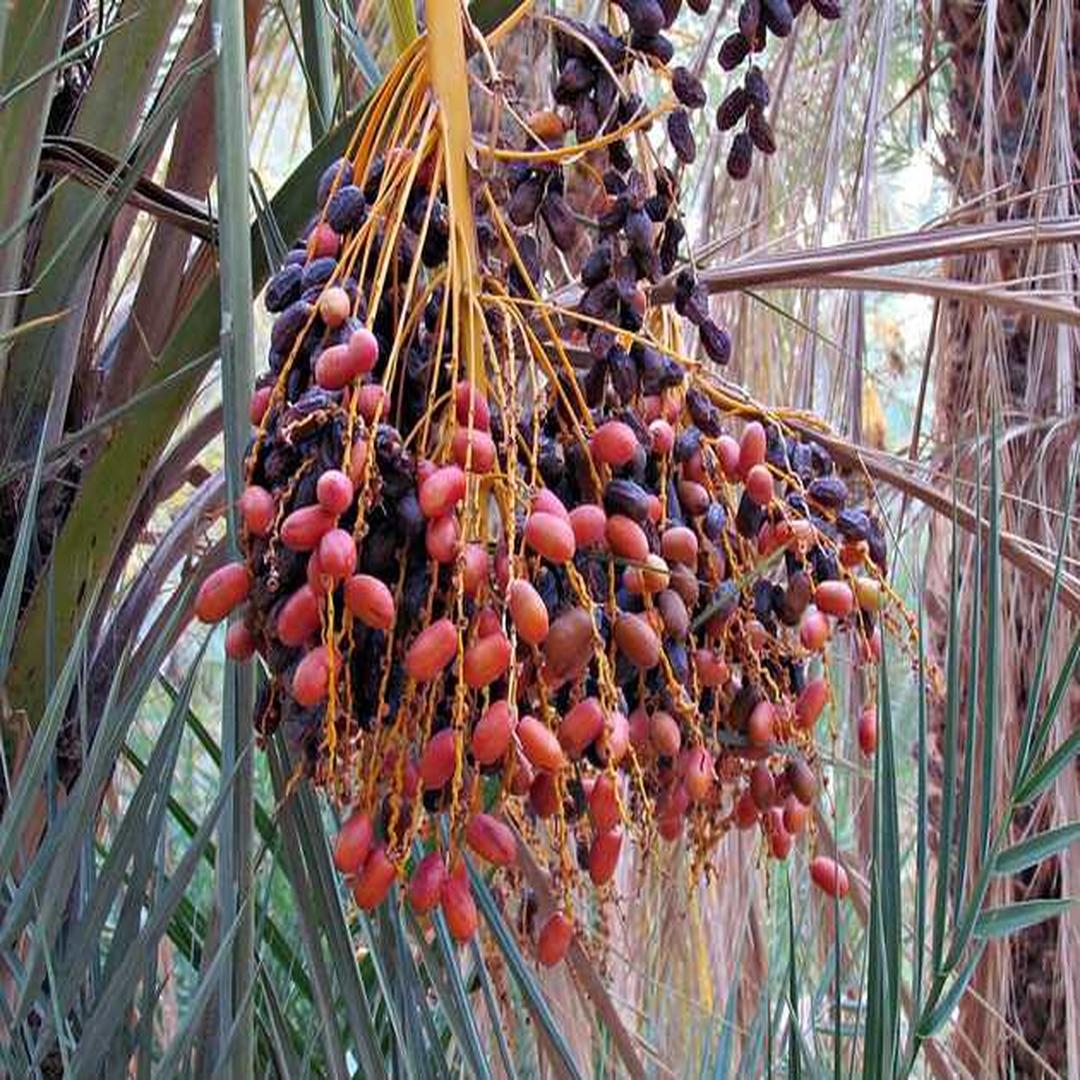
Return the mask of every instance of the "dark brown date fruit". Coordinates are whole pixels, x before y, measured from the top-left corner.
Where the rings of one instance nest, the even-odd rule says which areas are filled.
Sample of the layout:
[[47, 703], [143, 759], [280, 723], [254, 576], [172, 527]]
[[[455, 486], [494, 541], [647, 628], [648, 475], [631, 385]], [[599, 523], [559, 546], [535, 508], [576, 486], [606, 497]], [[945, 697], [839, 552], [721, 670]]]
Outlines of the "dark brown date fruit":
[[813, 8], [821, 18], [828, 20], [838, 20], [842, 15], [843, 11], [841, 3], [837, 0], [811, 0]]
[[267, 284], [264, 300], [266, 310], [271, 313], [277, 313], [282, 311], [290, 304], [299, 298], [301, 290], [302, 268], [298, 265], [292, 264], [285, 266], [274, 275]]
[[716, 116], [717, 126], [720, 131], [725, 131], [734, 127], [740, 120], [750, 104], [750, 99], [744, 88], [740, 86], [731, 91], [718, 106]]
[[751, 104], [763, 109], [770, 103], [770, 93], [767, 83], [761, 70], [758, 66], [754, 65], [748, 69], [744, 79], [744, 88]]
[[671, 218], [665, 224], [661, 238], [659, 253], [659, 260], [662, 273], [667, 274], [671, 273], [678, 260], [678, 248], [685, 235], [685, 228], [678, 219]]
[[665, 17], [663, 7], [655, 0], [617, 0], [619, 6], [625, 13], [634, 33], [644, 35], [657, 34], [665, 27]]
[[739, 9], [738, 18], [739, 30], [747, 41], [753, 41], [757, 35], [761, 19], [761, 0], [744, 0]]
[[687, 0], [688, 5], [693, 12], [698, 15], [705, 15], [708, 11], [712, 0]]
[[[518, 236], [515, 241], [520, 259], [528, 276], [529, 281], [535, 285], [540, 279], [541, 271], [539, 250], [536, 238], [530, 235]], [[511, 260], [508, 281], [511, 292], [515, 295], [522, 296], [530, 295], [529, 285], [523, 277], [515, 261]]]
[[726, 71], [732, 71], [747, 58], [750, 52], [750, 41], [740, 33], [736, 32], [724, 39], [719, 50], [718, 59], [721, 68]]
[[581, 277], [582, 284], [588, 288], [598, 284], [610, 276], [612, 264], [612, 252], [609, 244], [601, 244], [592, 250], [582, 266]]
[[570, 57], [560, 72], [554, 92], [555, 101], [560, 104], [570, 104], [576, 97], [592, 87], [595, 77], [593, 69], [585, 60], [574, 57]]
[[735, 137], [729, 152], [726, 165], [729, 176], [734, 179], [739, 180], [744, 179], [749, 173], [752, 162], [753, 144], [747, 132], [740, 132]]
[[540, 205], [541, 216], [556, 246], [563, 252], [570, 252], [575, 245], [579, 236], [579, 227], [568, 204], [562, 196], [549, 191]]
[[628, 246], [634, 255], [645, 254], [652, 249], [653, 241], [653, 225], [647, 214], [642, 209], [628, 213], [624, 228]]
[[839, 477], [831, 476], [814, 479], [807, 489], [807, 495], [821, 505], [831, 509], [842, 509], [848, 498], [848, 492], [846, 484]]
[[634, 161], [630, 152], [624, 141], [618, 140], [608, 144], [608, 157], [611, 167], [620, 172], [627, 172], [633, 167]]
[[513, 223], [519, 227], [523, 227], [531, 223], [535, 218], [544, 194], [544, 185], [541, 177], [531, 176], [516, 187], [510, 198], [508, 206], [508, 215]]
[[290, 350], [298, 335], [307, 324], [313, 313], [312, 305], [302, 300], [297, 300], [284, 309], [275, 320], [271, 329], [271, 348], [276, 352], [284, 354]]
[[722, 365], [729, 362], [731, 354], [731, 341], [730, 336], [726, 330], [720, 327], [710, 319], [702, 322], [699, 328], [699, 333], [702, 346], [706, 353], [713, 362]]
[[675, 303], [676, 311], [695, 325], [699, 325], [708, 318], [708, 295], [705, 289], [696, 280], [692, 272], [688, 270], [682, 270], [677, 277], [675, 284]]
[[687, 108], [694, 109], [703, 107], [707, 101], [707, 94], [700, 80], [687, 68], [683, 66], [677, 66], [672, 73], [672, 89], [677, 99]]
[[748, 112], [746, 129], [756, 148], [767, 155], [773, 154], [776, 149], [775, 138], [771, 126], [760, 109], [753, 106]]
[[677, 18], [682, 6], [682, 0], [659, 0], [665, 19], [665, 27], [670, 27]]
[[793, 13], [787, 0], [762, 0], [762, 18], [767, 29], [778, 37], [785, 37], [790, 34], [793, 24]]
[[338, 234], [345, 234], [360, 228], [367, 216], [367, 204], [361, 189], [350, 183], [339, 188], [331, 197], [327, 207], [327, 221]]
[[646, 34], [634, 33], [631, 38], [631, 48], [654, 58], [662, 65], [668, 64], [674, 56], [674, 46], [669, 39], [660, 34]]
[[667, 131], [676, 155], [682, 163], [689, 165], [694, 162], [696, 155], [696, 147], [687, 111], [680, 108], [670, 112], [667, 121]]
[[650, 500], [647, 492], [637, 483], [629, 479], [616, 478], [609, 482], [603, 493], [603, 503], [605, 511], [610, 515], [621, 515], [631, 519], [640, 525], [648, 520]]
[[352, 183], [353, 173], [351, 162], [345, 158], [340, 158], [328, 166], [321, 175], [318, 186], [316, 199], [319, 206], [325, 205], [336, 182], [339, 188]]

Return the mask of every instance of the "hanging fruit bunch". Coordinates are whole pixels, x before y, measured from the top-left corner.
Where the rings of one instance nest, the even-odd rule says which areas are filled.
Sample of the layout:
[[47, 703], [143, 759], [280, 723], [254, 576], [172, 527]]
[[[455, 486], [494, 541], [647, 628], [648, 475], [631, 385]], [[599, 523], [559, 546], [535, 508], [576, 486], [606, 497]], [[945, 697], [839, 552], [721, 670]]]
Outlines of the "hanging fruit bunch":
[[746, 64], [742, 84], [734, 87], [718, 106], [716, 116], [717, 127], [722, 132], [734, 129], [742, 122], [744, 128], [733, 137], [726, 163], [728, 174], [735, 180], [745, 179], [749, 174], [755, 149], [766, 156], [775, 153], [776, 144], [772, 128], [765, 114], [770, 102], [770, 89], [759, 64], [753, 58], [766, 50], [770, 33], [778, 38], [786, 38], [792, 33], [797, 16], [811, 8], [824, 20], [837, 20], [843, 13], [839, 0], [759, 0], [743, 0], [738, 10], [738, 28], [723, 40], [718, 57], [721, 69], [731, 73]]
[[[688, 112], [705, 106], [705, 92], [662, 35], [680, 5], [624, 0], [609, 26], [549, 18], [557, 72], [550, 102], [510, 103], [497, 124], [471, 123], [459, 4], [428, 4], [431, 52], [422, 40], [404, 54], [368, 108], [347, 155], [322, 177], [313, 220], [266, 287], [265, 306], [274, 314], [268, 370], [253, 393], [246, 490], [241, 501], [244, 561], [215, 572], [200, 591], [196, 612], [210, 622], [237, 610], [226, 643], [232, 657], [260, 655], [270, 677], [255, 720], [263, 738], [281, 728], [309, 778], [346, 812], [334, 857], [360, 907], [377, 907], [398, 879], [417, 914], [441, 908], [456, 939], [471, 938], [478, 922], [464, 856], [469, 852], [514, 884], [521, 844], [548, 872], [558, 906], [536, 930], [535, 953], [545, 965], [560, 961], [575, 934], [574, 908], [593, 890], [607, 891], [632, 840], [647, 859], [657, 839], [685, 842], [702, 872], [729, 829], [759, 829], [766, 852], [782, 860], [804, 832], [821, 785], [814, 731], [829, 699], [828, 658], [839, 647], [863, 666], [869, 695], [882, 625], [905, 629], [886, 582], [886, 545], [880, 520], [854, 497], [862, 478], [841, 476], [825, 448], [781, 412], [766, 411], [714, 376], [732, 348], [697, 280], [680, 265], [679, 171], [694, 155]], [[479, 49], [473, 68], [494, 94], [507, 93], [492, 56], [509, 23]], [[821, 853], [811, 863], [812, 879], [836, 895], [848, 890], [843, 868]], [[674, 270], [674, 311], [650, 303], [650, 285]], [[680, 315], [698, 328], [702, 358], [682, 354]], [[648, 109], [638, 89], [662, 79], [661, 103]]]

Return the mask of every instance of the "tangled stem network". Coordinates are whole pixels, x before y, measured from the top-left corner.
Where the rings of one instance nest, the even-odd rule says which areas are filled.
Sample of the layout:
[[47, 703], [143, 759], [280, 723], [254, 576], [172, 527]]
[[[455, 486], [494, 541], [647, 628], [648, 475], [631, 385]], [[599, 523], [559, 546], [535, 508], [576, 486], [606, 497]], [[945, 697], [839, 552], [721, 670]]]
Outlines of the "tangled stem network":
[[[315, 217], [267, 286], [265, 304], [274, 315], [268, 371], [253, 393], [246, 491], [241, 502], [245, 559], [210, 576], [196, 606], [207, 622], [238, 612], [226, 639], [232, 657], [262, 656], [270, 677], [255, 722], [263, 737], [282, 727], [303, 773], [349, 811], [334, 853], [360, 907], [377, 907], [399, 876], [418, 915], [440, 907], [455, 938], [470, 939], [478, 922], [463, 857], [466, 848], [513, 884], [520, 843], [547, 870], [559, 907], [534, 933], [539, 962], [558, 963], [580, 924], [573, 911], [610, 885], [630, 841], [648, 858], [657, 839], [687, 844], [696, 874], [709, 871], [719, 841], [731, 828], [760, 830], [766, 853], [783, 860], [803, 834], [822, 785], [815, 729], [830, 697], [828, 657], [840, 648], [851, 654], [870, 703], [883, 627], [907, 637], [911, 624], [885, 583], [886, 547], [881, 521], [857, 502], [865, 478], [840, 476], [827, 450], [786, 412], [764, 410], [718, 375], [732, 348], [691, 271], [680, 269], [679, 179], [694, 153], [690, 114], [707, 103], [700, 81], [672, 59], [664, 31], [680, 4], [622, 0], [610, 26], [546, 17], [559, 68], [550, 103], [510, 100], [492, 54], [514, 20], [486, 41], [462, 22], [458, 3], [428, 8], [473, 46], [489, 122], [472, 122], [464, 74], [417, 43], [403, 54], [361, 118], [347, 154], [322, 177]], [[740, 62], [789, 25], [797, 6], [774, 0], [742, 6], [757, 16]], [[811, 861], [812, 880], [836, 896], [848, 890], [843, 868], [823, 853]], [[753, 66], [746, 72], [743, 112], [761, 133], [767, 95]], [[650, 303], [649, 285], [674, 272], [674, 309]], [[857, 722], [861, 749], [873, 753], [877, 721], [872, 703]], [[573, 280], [578, 299], [559, 306], [545, 296]], [[648, 109], [638, 91], [659, 84], [660, 104]], [[687, 356], [683, 331], [693, 326], [701, 356]]]

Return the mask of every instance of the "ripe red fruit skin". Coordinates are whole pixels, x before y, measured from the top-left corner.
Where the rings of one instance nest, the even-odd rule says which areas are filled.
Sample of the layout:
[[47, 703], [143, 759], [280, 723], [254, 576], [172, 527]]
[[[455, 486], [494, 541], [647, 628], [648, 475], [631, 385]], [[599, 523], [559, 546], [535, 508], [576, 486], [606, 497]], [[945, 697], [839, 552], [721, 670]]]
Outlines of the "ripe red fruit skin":
[[800, 622], [799, 633], [800, 642], [804, 648], [811, 652], [821, 652], [825, 647], [828, 641], [830, 628], [827, 620], [820, 610], [815, 607], [809, 607], [804, 613]]
[[475, 598], [483, 588], [489, 579], [489, 559], [487, 551], [483, 544], [474, 542], [465, 545], [463, 563], [463, 587], [466, 597]]
[[749, 788], [751, 796], [757, 809], [763, 812], [769, 810], [776, 801], [776, 790], [775, 781], [771, 772], [767, 765], [759, 762], [751, 771], [749, 781]]
[[769, 839], [770, 852], [774, 858], [781, 861], [785, 860], [790, 852], [794, 840], [784, 827], [782, 810], [774, 807], [769, 813], [766, 826]]
[[620, 823], [620, 814], [615, 781], [609, 773], [602, 773], [597, 776], [592, 788], [588, 795], [588, 808], [589, 816], [595, 830], [601, 833], [614, 829]]
[[559, 801], [553, 773], [540, 771], [532, 779], [528, 792], [530, 807], [539, 818], [544, 819], [554, 816], [559, 807]]
[[377, 339], [369, 329], [362, 327], [351, 333], [347, 346], [353, 364], [358, 374], [366, 374], [373, 370], [378, 359], [379, 352]]
[[804, 730], [812, 730], [828, 699], [828, 685], [825, 679], [818, 677], [807, 682], [796, 701], [795, 714], [797, 726]]
[[720, 654], [713, 650], [707, 649], [697, 649], [694, 655], [694, 661], [699, 681], [703, 687], [716, 687], [721, 686], [728, 681], [729, 675], [728, 665]]
[[698, 558], [698, 540], [696, 534], [690, 529], [684, 526], [672, 526], [665, 530], [661, 538], [661, 554], [665, 560], [684, 564], [690, 567], [696, 567]]
[[541, 645], [547, 636], [549, 631], [549, 618], [546, 606], [536, 589], [527, 581], [519, 579], [511, 583], [508, 599], [509, 609], [518, 637], [530, 645]]
[[762, 746], [770, 742], [772, 738], [775, 719], [775, 708], [769, 701], [761, 701], [755, 706], [750, 715], [747, 727], [747, 736], [750, 743], [757, 746]]
[[488, 708], [477, 722], [473, 730], [470, 744], [473, 756], [479, 765], [489, 765], [503, 758], [510, 743], [513, 731], [513, 717], [506, 701], [496, 701]]
[[607, 518], [605, 533], [606, 544], [617, 556], [637, 562], [643, 562], [649, 554], [649, 543], [644, 531], [633, 519], [617, 514]]
[[633, 430], [625, 423], [615, 420], [610, 420], [599, 426], [590, 438], [590, 446], [595, 460], [614, 467], [621, 467], [632, 460], [639, 444]]
[[352, 504], [354, 493], [353, 481], [343, 472], [336, 469], [330, 469], [321, 474], [316, 485], [316, 499], [329, 514], [338, 515], [345, 513]]
[[261, 424], [267, 412], [272, 394], [272, 387], [266, 386], [255, 389], [249, 407], [249, 418], [252, 424], [257, 426]]
[[470, 405], [472, 410], [472, 428], [482, 431], [488, 431], [490, 427], [490, 411], [487, 399], [478, 392], [468, 380], [462, 380], [457, 383], [454, 393], [456, 419], [459, 424], [467, 428], [470, 422]]
[[467, 466], [472, 473], [485, 474], [491, 471], [496, 461], [496, 449], [492, 437], [485, 431], [460, 427], [454, 433], [451, 443], [451, 452], [458, 465], [463, 468]]
[[293, 673], [291, 688], [294, 699], [303, 707], [312, 707], [322, 702], [327, 696], [329, 688], [329, 670], [330, 656], [326, 646], [320, 645], [312, 649], [301, 659]]
[[719, 459], [722, 472], [727, 480], [734, 481], [739, 476], [740, 445], [732, 436], [724, 434], [720, 436], [715, 446]]
[[554, 563], [566, 563], [572, 559], [576, 550], [576, 543], [573, 530], [569, 523], [554, 514], [541, 511], [532, 511], [525, 524], [524, 537], [527, 545], [543, 557]]
[[733, 809], [733, 819], [737, 828], [744, 830], [751, 828], [758, 820], [759, 812], [756, 804], [749, 789], [744, 789], [736, 800]]
[[320, 627], [320, 605], [319, 596], [310, 584], [305, 584], [296, 590], [285, 602], [279, 610], [275, 627], [278, 638], [285, 646], [294, 647], [304, 644]]
[[537, 958], [542, 965], [548, 967], [554, 966], [563, 960], [573, 937], [573, 924], [569, 917], [560, 911], [556, 911], [548, 919], [540, 930], [536, 950]]
[[762, 425], [757, 421], [752, 421], [746, 425], [740, 440], [738, 467], [739, 474], [745, 477], [753, 466], [764, 463], [766, 456], [766, 434]]
[[261, 537], [266, 536], [271, 530], [276, 514], [276, 506], [272, 493], [257, 485], [249, 485], [239, 499], [239, 509], [245, 525], [251, 535]]
[[393, 595], [388, 587], [380, 580], [369, 575], [359, 574], [349, 578], [345, 586], [345, 603], [352, 614], [366, 625], [375, 629], [386, 630], [393, 625], [395, 617], [395, 604]]
[[856, 729], [857, 737], [861, 752], [867, 756], [872, 756], [876, 751], [878, 738], [877, 717], [875, 708], [871, 705], [862, 709], [858, 718]]
[[458, 465], [452, 465], [439, 468], [419, 487], [419, 505], [424, 516], [428, 518], [437, 518], [448, 514], [464, 497], [466, 489], [466, 474]]
[[350, 533], [340, 528], [334, 528], [325, 533], [320, 540], [318, 549], [319, 565], [321, 572], [336, 581], [342, 581], [355, 571], [357, 556], [356, 545]]
[[381, 418], [386, 415], [387, 403], [388, 396], [383, 387], [377, 384], [366, 384], [361, 386], [357, 396], [358, 408], [360, 414], [368, 424], [373, 424], [377, 416]]
[[490, 684], [501, 676], [509, 666], [512, 652], [510, 642], [500, 628], [494, 633], [482, 638], [466, 649], [464, 656], [463, 668], [465, 681], [470, 688], [479, 689]]
[[[369, 331], [362, 329], [353, 334], [348, 342], [329, 346], [320, 353], [315, 364], [315, 379], [319, 386], [328, 390], [340, 390], [372, 369], [377, 358], [377, 344]], [[381, 387], [374, 386], [371, 388], [381, 391]], [[369, 405], [375, 405], [372, 400]]]
[[606, 766], [609, 762], [617, 767], [625, 756], [630, 744], [630, 735], [628, 719], [623, 713], [616, 711], [610, 714], [604, 732], [596, 746], [596, 750], [600, 761]]
[[203, 623], [216, 623], [223, 619], [248, 596], [251, 586], [251, 576], [245, 562], [233, 562], [219, 568], [211, 573], [202, 584], [195, 599], [194, 610], [196, 617]]
[[501, 623], [498, 614], [490, 607], [483, 607], [476, 614], [474, 621], [477, 639], [481, 640], [493, 635], [502, 633]]
[[552, 772], [557, 771], [565, 762], [563, 751], [555, 734], [538, 719], [531, 716], [525, 716], [518, 722], [517, 735], [526, 758], [537, 769]]
[[370, 816], [361, 810], [355, 810], [343, 823], [335, 840], [333, 856], [335, 866], [341, 874], [356, 875], [370, 852], [374, 836], [374, 832]]
[[348, 318], [351, 310], [351, 304], [347, 292], [339, 286], [328, 286], [318, 299], [318, 309], [323, 322], [331, 329], [338, 327]]
[[280, 532], [282, 543], [293, 551], [306, 552], [315, 549], [324, 534], [335, 526], [336, 518], [317, 505], [303, 507], [290, 513], [283, 521]]
[[649, 738], [652, 745], [658, 754], [667, 757], [674, 757], [678, 754], [681, 744], [681, 733], [678, 725], [674, 718], [666, 712], [657, 710], [649, 719]]
[[551, 514], [565, 522], [570, 523], [570, 516], [562, 502], [556, 494], [547, 488], [540, 488], [533, 497], [531, 507], [532, 513], [544, 513]]
[[652, 669], [659, 662], [661, 646], [660, 638], [644, 618], [635, 614], [623, 614], [617, 617], [614, 628], [614, 637], [619, 649], [633, 664], [644, 670]]
[[451, 513], [428, 521], [425, 540], [426, 550], [430, 557], [440, 564], [447, 565], [455, 561], [459, 547], [460, 529], [456, 516]]
[[570, 512], [569, 519], [574, 535], [577, 548], [605, 547], [605, 540], [607, 517], [602, 507], [595, 504], [581, 504]]
[[785, 829], [793, 836], [800, 834], [804, 829], [810, 812], [793, 794], [789, 794], [785, 801], [783, 809], [783, 820]]
[[443, 728], [429, 739], [422, 752], [419, 761], [419, 774], [426, 790], [435, 790], [442, 788], [453, 777], [456, 764], [456, 734], [452, 728]]
[[330, 225], [324, 222], [320, 222], [312, 229], [308, 238], [307, 247], [309, 257], [314, 258], [329, 256], [336, 256], [339, 250], [341, 238]]
[[843, 866], [833, 859], [826, 856], [818, 856], [810, 861], [809, 871], [812, 881], [829, 896], [843, 899], [849, 891], [849, 881], [847, 873]]
[[661, 418], [655, 418], [649, 425], [652, 452], [662, 455], [670, 453], [674, 446], [675, 438], [674, 430], [668, 422]]
[[353, 896], [358, 906], [365, 910], [372, 910], [380, 905], [386, 897], [396, 877], [396, 870], [388, 855], [384, 844], [379, 844], [368, 856], [353, 887]]
[[579, 758], [604, 730], [604, 713], [598, 701], [591, 697], [583, 700], [572, 707], [563, 718], [559, 726], [558, 739], [563, 748], [571, 758]]
[[478, 856], [494, 866], [507, 866], [515, 861], [517, 853], [517, 843], [512, 829], [491, 815], [483, 813], [473, 815], [466, 828], [465, 839], [467, 844]]
[[442, 618], [423, 630], [413, 642], [406, 653], [405, 666], [407, 675], [419, 682], [427, 682], [433, 680], [453, 659], [457, 652], [458, 639], [455, 624], [448, 618]]
[[441, 905], [448, 929], [456, 941], [464, 943], [471, 939], [477, 929], [478, 918], [468, 879], [463, 867], [449, 876], [444, 883], [442, 892]]
[[758, 464], [751, 467], [747, 473], [745, 483], [747, 495], [759, 506], [766, 507], [772, 502], [774, 495], [774, 484], [771, 472], [765, 464]]
[[824, 581], [817, 586], [814, 593], [814, 602], [819, 610], [829, 615], [840, 618], [850, 615], [854, 607], [854, 594], [846, 583], [839, 581]]
[[703, 802], [708, 796], [712, 787], [715, 771], [712, 759], [707, 750], [700, 746], [684, 751], [685, 758], [683, 782], [688, 794], [693, 802]]
[[623, 832], [619, 827], [594, 835], [588, 857], [588, 866], [590, 878], [595, 886], [600, 887], [611, 880], [616, 870], [623, 840]]
[[238, 662], [249, 660], [254, 654], [256, 648], [254, 636], [243, 621], [237, 621], [230, 625], [226, 633], [225, 642], [225, 653], [231, 659]]
[[438, 851], [432, 851], [421, 860], [412, 873], [408, 888], [408, 898], [411, 906], [418, 915], [429, 913], [439, 904], [444, 886], [447, 879], [447, 873], [442, 856]]

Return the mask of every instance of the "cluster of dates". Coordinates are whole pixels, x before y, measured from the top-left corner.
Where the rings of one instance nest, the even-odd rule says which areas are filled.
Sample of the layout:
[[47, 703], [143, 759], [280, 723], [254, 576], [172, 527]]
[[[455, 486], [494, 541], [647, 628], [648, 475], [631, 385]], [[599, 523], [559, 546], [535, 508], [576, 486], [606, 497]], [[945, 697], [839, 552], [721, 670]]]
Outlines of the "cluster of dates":
[[[523, 842], [540, 853], [560, 904], [537, 930], [535, 953], [545, 965], [561, 961], [574, 938], [574, 895], [609, 888], [630, 835], [646, 855], [656, 836], [689, 844], [699, 870], [729, 829], [759, 829], [769, 854], [783, 860], [807, 824], [820, 786], [814, 731], [828, 701], [827, 655], [843, 639], [857, 664], [872, 664], [879, 654], [887, 550], [880, 520], [857, 505], [825, 448], [770, 419], [736, 415], [729, 399], [651, 336], [646, 286], [678, 265], [677, 175], [665, 168], [638, 169], [627, 140], [613, 139], [593, 151], [597, 214], [593, 230], [571, 208], [567, 165], [527, 153], [504, 169], [502, 192], [474, 207], [480, 269], [491, 295], [524, 296], [537, 289], [556, 248], [581, 284], [581, 300], [562, 326], [568, 361], [539, 372], [524, 335], [498, 304], [482, 313], [490, 346], [479, 358], [458, 356], [442, 284], [450, 238], [448, 205], [438, 170], [407, 147], [333, 165], [320, 182], [317, 216], [267, 285], [265, 304], [273, 316], [268, 370], [254, 390], [246, 488], [238, 506], [244, 559], [211, 573], [197, 595], [196, 614], [207, 623], [229, 617], [226, 651], [237, 660], [260, 654], [269, 676], [255, 719], [262, 738], [281, 730], [305, 772], [348, 810], [333, 856], [360, 907], [375, 908], [400, 877], [418, 915], [440, 908], [455, 939], [468, 940], [478, 924], [464, 852], [512, 876]], [[572, 129], [579, 143], [633, 124], [642, 106], [604, 83], [644, 52], [666, 64], [662, 34], [679, 5], [623, 0], [629, 33], [561, 22], [554, 109], [532, 115], [530, 145], [560, 143]], [[724, 364], [732, 346], [691, 273], [676, 277], [675, 309], [697, 327], [706, 357]], [[811, 877], [834, 896], [849, 888], [842, 866], [821, 854], [811, 861]], [[701, 108], [705, 95], [685, 68], [670, 75], [684, 108]], [[868, 754], [877, 740], [872, 707], [859, 717], [859, 742]]]
[[[744, 179], [749, 173], [755, 148], [766, 155], [774, 154], [776, 147], [774, 133], [764, 113], [770, 102], [769, 87], [759, 66], [751, 63], [746, 69], [742, 86], [735, 87], [721, 102], [716, 113], [717, 128], [722, 132], [731, 130], [743, 120], [743, 129], [734, 136], [726, 162], [728, 174], [735, 180]], [[839, 0], [743, 0], [738, 11], [738, 29], [725, 38], [721, 45], [718, 59], [723, 71], [734, 71], [754, 55], [765, 51], [769, 32], [780, 39], [792, 34], [795, 19], [811, 6], [822, 19], [837, 20], [843, 13]]]

